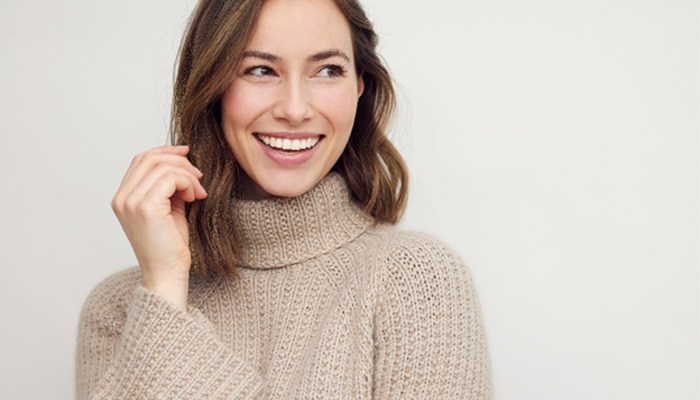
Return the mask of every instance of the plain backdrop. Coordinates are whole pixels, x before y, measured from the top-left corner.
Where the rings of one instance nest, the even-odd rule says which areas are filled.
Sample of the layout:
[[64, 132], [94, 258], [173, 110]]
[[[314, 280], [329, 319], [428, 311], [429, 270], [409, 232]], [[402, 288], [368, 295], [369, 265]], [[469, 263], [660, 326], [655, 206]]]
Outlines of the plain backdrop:
[[[692, 400], [700, 399], [699, 258], [699, 2], [676, 0], [364, 0], [364, 4], [382, 39], [380, 49], [395, 78], [401, 107], [391, 135], [410, 165], [412, 182], [410, 203], [403, 226], [432, 233], [456, 249], [470, 266], [482, 302], [498, 400], [659, 399]], [[0, 297], [0, 399], [70, 399], [73, 395], [75, 339], [80, 306], [93, 285], [108, 275], [136, 262], [109, 204], [132, 155], [166, 142], [173, 64], [180, 37], [195, 0], [52, 1], [0, 0]]]

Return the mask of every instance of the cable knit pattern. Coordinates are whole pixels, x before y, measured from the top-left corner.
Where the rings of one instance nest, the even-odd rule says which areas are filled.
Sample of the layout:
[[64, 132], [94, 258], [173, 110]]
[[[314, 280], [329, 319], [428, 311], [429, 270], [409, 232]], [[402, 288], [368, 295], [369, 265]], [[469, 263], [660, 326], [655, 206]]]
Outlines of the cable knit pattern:
[[433, 238], [374, 223], [353, 200], [341, 176], [332, 173], [315, 188], [298, 198], [257, 201], [239, 201], [234, 211], [242, 253], [238, 279], [192, 279], [187, 313], [141, 287], [140, 272], [136, 267], [111, 276], [96, 287], [86, 301], [81, 314], [76, 363], [77, 399], [492, 399], [486, 342], [478, 304], [469, 273], [457, 255]]

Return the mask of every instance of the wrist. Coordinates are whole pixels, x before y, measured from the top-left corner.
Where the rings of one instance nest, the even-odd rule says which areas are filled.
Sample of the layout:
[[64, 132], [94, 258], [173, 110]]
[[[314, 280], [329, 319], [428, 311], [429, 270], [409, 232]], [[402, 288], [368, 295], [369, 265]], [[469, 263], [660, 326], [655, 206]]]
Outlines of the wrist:
[[162, 297], [182, 310], [186, 310], [189, 286], [189, 277], [155, 276], [143, 272], [143, 286], [148, 290]]

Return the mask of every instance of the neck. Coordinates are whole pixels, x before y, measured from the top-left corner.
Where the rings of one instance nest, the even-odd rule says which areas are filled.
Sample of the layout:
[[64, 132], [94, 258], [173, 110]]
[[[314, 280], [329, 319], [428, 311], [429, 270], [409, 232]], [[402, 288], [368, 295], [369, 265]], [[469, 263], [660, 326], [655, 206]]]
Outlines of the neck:
[[233, 211], [238, 243], [240, 251], [240, 266], [246, 268], [278, 268], [302, 262], [333, 250], [354, 239], [369, 228], [375, 222], [360, 207], [354, 199], [342, 177], [336, 173], [330, 173], [314, 188], [300, 196], [291, 198], [274, 198], [258, 200], [238, 199]]

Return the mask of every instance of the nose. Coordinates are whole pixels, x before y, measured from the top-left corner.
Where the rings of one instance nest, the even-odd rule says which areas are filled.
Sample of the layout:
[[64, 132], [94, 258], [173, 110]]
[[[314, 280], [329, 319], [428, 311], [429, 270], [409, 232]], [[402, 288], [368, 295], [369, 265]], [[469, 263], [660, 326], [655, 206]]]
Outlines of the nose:
[[283, 83], [280, 87], [279, 98], [273, 109], [273, 116], [277, 119], [286, 121], [290, 125], [295, 126], [300, 124], [311, 117], [313, 107], [311, 106], [309, 89], [302, 80], [292, 79]]

